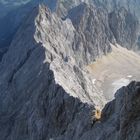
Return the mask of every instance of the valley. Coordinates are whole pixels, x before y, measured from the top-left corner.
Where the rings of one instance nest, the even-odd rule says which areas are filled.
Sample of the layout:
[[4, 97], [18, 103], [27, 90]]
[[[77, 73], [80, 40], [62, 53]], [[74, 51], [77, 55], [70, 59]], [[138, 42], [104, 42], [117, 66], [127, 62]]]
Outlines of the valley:
[[96, 81], [93, 83], [99, 88], [101, 88], [107, 100], [112, 100], [114, 97], [114, 95], [118, 89], [129, 84], [131, 81], [136, 80], [136, 81], [140, 79], [140, 73], [139, 75], [140, 69], [140, 56], [136, 53], [132, 51], [122, 47], [120, 45], [116, 44], [114, 47], [114, 45], [110, 45], [112, 46], [112, 52], [106, 55], [96, 59], [96, 61], [92, 64], [90, 64], [87, 68], [91, 74], [95, 77]]

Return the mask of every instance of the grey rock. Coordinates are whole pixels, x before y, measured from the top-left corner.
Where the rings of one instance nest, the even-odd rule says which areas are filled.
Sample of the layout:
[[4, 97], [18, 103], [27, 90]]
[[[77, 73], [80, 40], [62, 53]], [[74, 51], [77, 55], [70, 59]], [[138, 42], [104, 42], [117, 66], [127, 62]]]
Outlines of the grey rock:
[[126, 47], [128, 49], [132, 49], [134, 50], [137, 44], [138, 36], [139, 26], [139, 22], [137, 18], [130, 13], [124, 8], [123, 7], [118, 10], [116, 10], [109, 14], [109, 24], [112, 31], [116, 39], [117, 43], [121, 45], [122, 46]]
[[[106, 101], [101, 90], [96, 88], [96, 87], [92, 82], [93, 77], [84, 69], [84, 66], [92, 62], [98, 57], [110, 52], [110, 43], [115, 43], [115, 40], [109, 27], [108, 23], [107, 12], [85, 4], [81, 4], [81, 5], [70, 10], [66, 18], [62, 20], [56, 13], [52, 13], [46, 6], [42, 5], [33, 9], [16, 33], [7, 52], [3, 55], [0, 65], [0, 134], [1, 140], [66, 140], [82, 140], [89, 139], [102, 140], [123, 139], [123, 140], [132, 138], [133, 134], [135, 135], [134, 140], [139, 137], [139, 87], [139, 83], [133, 82], [128, 87], [124, 87], [117, 92], [115, 100], [107, 104], [103, 111], [103, 116], [100, 120], [96, 122], [93, 112], [95, 111], [97, 106], [102, 108]], [[124, 127], [131, 121], [128, 127], [131, 131], [128, 136], [129, 130]], [[72, 17], [73, 13], [77, 18]]]
[[138, 82], [134, 82], [133, 80], [127, 87], [123, 87], [117, 91], [115, 98], [115, 99], [106, 105], [102, 112], [102, 118], [100, 122], [96, 123], [90, 131], [85, 133], [83, 137], [80, 139], [83, 140], [85, 139], [90, 140], [94, 139], [97, 140], [113, 140], [111, 139], [118, 140], [138, 140], [140, 136], [139, 128], [140, 124], [139, 117], [140, 110], [139, 109], [140, 105], [139, 103], [140, 97], [139, 99], [140, 89], [140, 83]]
[[[115, 39], [116, 39], [117, 43], [129, 49], [135, 50], [136, 52], [139, 50], [138, 43], [139, 45], [138, 38], [140, 31], [140, 27], [139, 25], [140, 21], [139, 16], [140, 12], [138, 6], [140, 4], [139, 1], [127, 0], [105, 0], [92, 0], [94, 1], [89, 0], [85, 1], [84, 2], [91, 5], [96, 9], [98, 9], [94, 6], [99, 7], [100, 14], [102, 10], [102, 14], [103, 13], [106, 20], [103, 21], [106, 21], [107, 19], [107, 14], [109, 14], [109, 23]], [[66, 0], [62, 2], [58, 2], [57, 11], [58, 15], [63, 16], [67, 14], [69, 10], [70, 9], [72, 8], [76, 10], [77, 9], [72, 7], [74, 7], [80, 3], [82, 1], [68, 1]], [[109, 30], [108, 28], [107, 30], [107, 34], [111, 41], [112, 39], [113, 41], [113, 36]], [[73, 13], [72, 17], [75, 17], [76, 20], [76, 18]], [[108, 20], [105, 24], [106, 26], [107, 24]], [[82, 15], [82, 10], [81, 12], [81, 17]], [[78, 17], [80, 15], [79, 13]]]
[[[130, 20], [127, 22], [133, 24], [133, 27], [136, 26], [132, 23], [134, 23], [135, 20], [136, 22], [136, 17], [138, 21], [140, 24], [140, 7], [139, 9], [140, 1], [138, 0], [95, 0], [96, 5], [98, 6], [102, 6], [108, 10], [108, 13], [113, 13], [111, 12], [115, 13], [112, 11], [120, 11], [120, 8], [121, 10], [123, 6], [128, 12], [129, 13], [125, 16], [128, 16], [125, 18]], [[135, 41], [134, 41], [132, 45], [128, 46], [127, 44], [127, 48], [131, 48], [134, 44], [133, 51], [134, 49], [137, 53], [139, 50], [139, 45], [136, 44]], [[138, 38], [140, 35], [140, 26], [136, 28], [133, 29], [135, 30], [131, 33], [133, 34], [136, 29], [139, 35], [136, 36], [135, 40], [137, 40], [137, 44], [139, 42], [138, 39]], [[128, 39], [124, 40], [126, 42], [129, 40], [126, 40]], [[123, 34], [121, 36], [123, 39]], [[122, 13], [121, 11], [121, 15], [123, 15]], [[116, 21], [117, 23], [120, 21]], [[132, 38], [135, 37], [134, 35]], [[122, 20], [122, 19], [123, 18], [119, 19]], [[132, 21], [132, 22], [129, 21], [133, 20]], [[120, 43], [119, 41], [118, 43]], [[130, 30], [129, 31], [130, 33]]]
[[[116, 1], [108, 0], [104, 1], [100, 0], [72, 0], [70, 1], [66, 0], [60, 1], [62, 0], [34, 0], [20, 1], [14, 0], [12, 1], [1, 1], [0, 4], [0, 9], [2, 12], [0, 13], [8, 13], [4, 15], [6, 16], [1, 16], [4, 18], [0, 18], [0, 47], [8, 49], [13, 37], [17, 31], [19, 27], [28, 15], [32, 9], [40, 3], [42, 2], [46, 4], [52, 11], [57, 13], [59, 17], [63, 17], [67, 15], [69, 10], [77, 6], [82, 2], [84, 2], [88, 4], [89, 5], [95, 5], [101, 7], [99, 11], [101, 10], [105, 17], [107, 22], [107, 16], [106, 18], [107, 13], [106, 10], [109, 13], [123, 6], [124, 7], [135, 17], [136, 16], [139, 20], [139, 16], [140, 12], [138, 7], [139, 3], [139, 0], [135, 1], [129, 0], [131, 1], [121, 0], [123, 1], [117, 0]], [[136, 45], [133, 50], [139, 50], [139, 43], [137, 39], [137, 43], [133, 43]], [[110, 39], [114, 38], [108, 29], [106, 31]], [[126, 31], [130, 33], [128, 34], [131, 34], [130, 31]], [[9, 11], [10, 9], [10, 13], [5, 11]], [[139, 36], [136, 36], [136, 40], [138, 37]], [[127, 40], [124, 41], [127, 42]], [[116, 42], [119, 43], [121, 42]]]
[[109, 13], [115, 10], [116, 9], [121, 9], [119, 8], [123, 7], [128, 10], [128, 11], [134, 15], [140, 20], [140, 8], [139, 10], [140, 1], [138, 0], [99, 0], [100, 4], [101, 6], [101, 4], [105, 7], [107, 8]]
[[[105, 99], [98, 89], [93, 85], [91, 85], [92, 79], [85, 70], [83, 70], [78, 66], [74, 57], [71, 43], [74, 37], [74, 28], [70, 20], [61, 21], [55, 14], [51, 14], [47, 8], [43, 6], [39, 6], [39, 8], [34, 9], [26, 21], [18, 31], [8, 51], [4, 56], [0, 64], [0, 104], [1, 108], [0, 113], [0, 132], [1, 140], [34, 140], [47, 139], [58, 137], [61, 135], [69, 135], [68, 138], [75, 139], [79, 137], [86, 131], [90, 129], [92, 124], [92, 120], [90, 116], [92, 110], [94, 110], [94, 106], [103, 106]], [[68, 61], [66, 58], [69, 53]]]

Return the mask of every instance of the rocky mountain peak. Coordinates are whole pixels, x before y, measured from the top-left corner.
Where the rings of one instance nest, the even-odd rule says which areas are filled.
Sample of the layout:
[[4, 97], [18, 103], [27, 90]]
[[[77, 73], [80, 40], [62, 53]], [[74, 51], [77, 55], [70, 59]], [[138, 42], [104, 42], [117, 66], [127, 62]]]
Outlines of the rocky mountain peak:
[[[115, 41], [115, 40], [109, 27], [108, 22], [108, 17], [106, 11], [102, 10], [100, 10], [97, 8], [93, 6], [83, 3], [71, 9], [68, 13], [67, 18], [71, 19], [72, 23], [76, 30], [79, 34], [78, 41], [79, 43], [82, 39], [82, 42], [84, 42], [83, 47], [85, 54], [85, 61], [87, 58], [87, 63], [91, 63], [90, 62], [95, 60], [96, 58], [101, 56], [104, 54], [106, 54], [111, 51], [111, 47], [110, 47], [109, 43], [114, 43]], [[76, 45], [77, 49], [81, 49], [81, 47], [79, 48], [80, 47]], [[93, 46], [95, 47], [92, 47]]]
[[[108, 103], [103, 91], [100, 87], [100, 85], [103, 80], [108, 80], [102, 78], [98, 80], [90, 73], [86, 67], [90, 64], [95, 63], [98, 58], [110, 58], [109, 52], [111, 54], [113, 43], [115, 49], [121, 51], [126, 49], [120, 49], [117, 44], [122, 38], [122, 34], [117, 41], [115, 34], [124, 30], [123, 34], [127, 35], [134, 31], [133, 37], [136, 33], [136, 20], [129, 16], [128, 11], [124, 9], [110, 13], [110, 16], [106, 9], [80, 2], [83, 0], [71, 1], [60, 1], [56, 4], [57, 1], [45, 1], [47, 5], [39, 1], [34, 1], [35, 3], [27, 3], [29, 7], [24, 6], [19, 17], [14, 11], [14, 19], [18, 19], [19, 27], [15, 26], [16, 30], [12, 30], [12, 34], [15, 31], [6, 53], [4, 54], [0, 63], [0, 134], [1, 140], [85, 140], [85, 139], [89, 140], [93, 139], [98, 140], [119, 140], [132, 140], [133, 135], [135, 140], [139, 138], [139, 96], [140, 86], [139, 82], [133, 82], [117, 91], [114, 100]], [[129, 51], [129, 54], [121, 53], [122, 56], [128, 57], [130, 55], [133, 60], [137, 56], [134, 52]], [[120, 28], [120, 23], [129, 27], [125, 31], [125, 27]], [[113, 17], [117, 21], [113, 25]], [[23, 18], [19, 18], [22, 14], [26, 16]], [[112, 67], [109, 62], [106, 67]], [[119, 32], [113, 29], [114, 25]], [[117, 64], [119, 65], [118, 61], [122, 60], [117, 58]], [[132, 19], [131, 23], [126, 21], [131, 19]], [[125, 39], [123, 41], [124, 45], [126, 44]], [[97, 66], [95, 71], [99, 71]], [[55, 6], [59, 9], [54, 10]], [[104, 72], [101, 75], [103, 78]], [[110, 56], [114, 58], [112, 54]], [[29, 5], [32, 4], [31, 8]], [[124, 60], [128, 61], [129, 59]]]
[[117, 42], [123, 46], [124, 46], [129, 49], [135, 49], [138, 38], [139, 26], [139, 22], [137, 18], [129, 12], [123, 7], [119, 9], [114, 11], [113, 12], [109, 14], [109, 24], [112, 31], [115, 37]]
[[[123, 87], [117, 91], [116, 96], [115, 94], [115, 99], [107, 104], [103, 110], [102, 113], [102, 117], [99, 124], [99, 122], [98, 122], [94, 125], [92, 129], [85, 133], [80, 140], [88, 139], [90, 140], [93, 138], [101, 140], [103, 139], [106, 140], [113, 140], [111, 139], [118, 140], [124, 140], [139, 139], [139, 125], [140, 121], [138, 121], [139, 119], [139, 108], [140, 104], [139, 103], [140, 87], [140, 83], [138, 82], [132, 81], [127, 87]], [[133, 134], [133, 138], [132, 136]]]
[[[0, 73], [2, 76], [0, 79], [0, 87], [1, 91], [0, 96], [1, 101], [0, 104], [2, 108], [0, 112], [2, 116], [0, 123], [1, 128], [5, 127], [0, 133], [2, 140], [7, 139], [39, 139], [45, 139], [56, 138], [69, 132], [70, 137], [77, 138], [77, 134], [80, 135], [85, 131], [91, 127], [91, 121], [90, 117], [91, 107], [94, 111], [94, 105], [98, 105], [102, 107], [105, 101], [103, 96], [100, 92], [94, 85], [89, 85], [92, 81], [91, 77], [88, 75], [87, 71], [81, 69], [78, 65], [72, 46], [75, 30], [72, 24], [68, 19], [64, 21], [55, 14], [53, 14], [43, 5], [39, 5], [39, 7], [34, 8], [31, 13], [16, 34], [10, 46], [8, 51], [3, 58], [0, 67]], [[81, 129], [76, 132], [77, 124]], [[70, 81], [66, 80], [69, 76]]]

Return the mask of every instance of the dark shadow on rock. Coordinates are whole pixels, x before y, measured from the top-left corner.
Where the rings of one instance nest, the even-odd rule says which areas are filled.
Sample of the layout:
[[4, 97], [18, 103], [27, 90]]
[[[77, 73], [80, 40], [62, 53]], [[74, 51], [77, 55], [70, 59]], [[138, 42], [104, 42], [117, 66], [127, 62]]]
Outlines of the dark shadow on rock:
[[[91, 109], [89, 105], [80, 101], [78, 98], [73, 97], [63, 89], [60, 85], [55, 82], [55, 78], [53, 72], [50, 68], [49, 58], [50, 52], [46, 52], [45, 48], [43, 47], [41, 43], [36, 43], [34, 36], [35, 32], [34, 19], [38, 13], [37, 13], [35, 8], [27, 21], [22, 26], [17, 32], [13, 40], [9, 49], [3, 58], [0, 64], [0, 75], [2, 75], [0, 79], [0, 134], [1, 140], [48, 140], [53, 137], [55, 137], [67, 135], [67, 137], [72, 138], [83, 135], [82, 134], [91, 128], [91, 122], [90, 113]], [[77, 127], [80, 127], [80, 129], [76, 131]]]

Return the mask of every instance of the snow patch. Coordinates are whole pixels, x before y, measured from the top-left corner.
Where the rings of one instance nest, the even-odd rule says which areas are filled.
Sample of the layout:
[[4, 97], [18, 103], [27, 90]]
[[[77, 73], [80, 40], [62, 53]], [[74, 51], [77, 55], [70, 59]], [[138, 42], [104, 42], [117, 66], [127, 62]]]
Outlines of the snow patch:
[[114, 88], [113, 92], [115, 93], [115, 92], [123, 86], [127, 86], [130, 82], [130, 80], [129, 79], [121, 78], [121, 79], [114, 81], [112, 84]]
[[92, 83], [95, 84], [96, 80], [97, 79], [92, 79]]
[[130, 78], [134, 77], [131, 75], [126, 76], [129, 78]]

